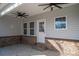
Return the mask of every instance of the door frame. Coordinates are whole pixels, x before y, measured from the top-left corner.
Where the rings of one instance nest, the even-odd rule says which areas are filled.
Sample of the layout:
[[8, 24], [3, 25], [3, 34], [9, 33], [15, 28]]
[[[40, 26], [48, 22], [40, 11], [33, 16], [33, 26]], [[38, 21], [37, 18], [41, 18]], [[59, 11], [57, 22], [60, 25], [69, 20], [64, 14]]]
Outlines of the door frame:
[[[37, 30], [36, 34], [37, 38], [37, 43], [46, 43], [44, 42], [38, 42], [39, 30], [39, 22], [44, 22], [44, 34], [46, 37], [46, 19], [40, 19], [38, 20], [37, 21]], [[45, 40], [45, 39], [44, 38], [44, 40]]]

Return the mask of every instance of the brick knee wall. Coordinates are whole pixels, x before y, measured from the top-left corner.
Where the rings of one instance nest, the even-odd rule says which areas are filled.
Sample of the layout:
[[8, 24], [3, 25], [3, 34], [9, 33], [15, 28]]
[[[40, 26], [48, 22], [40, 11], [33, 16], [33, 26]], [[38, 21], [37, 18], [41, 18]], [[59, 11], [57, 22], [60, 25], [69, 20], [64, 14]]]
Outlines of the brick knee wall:
[[21, 43], [24, 44], [35, 45], [36, 44], [36, 40], [37, 40], [36, 36], [22, 36], [22, 40]]
[[6, 36], [0, 37], [0, 47], [2, 47], [15, 44], [25, 44], [34, 45], [36, 42], [36, 37], [32, 36], [28, 36], [30, 37], [26, 36], [17, 35], [15, 36]]
[[0, 47], [6, 46], [14, 44], [16, 44], [20, 43], [20, 36], [7, 36], [3, 37], [0, 37]]

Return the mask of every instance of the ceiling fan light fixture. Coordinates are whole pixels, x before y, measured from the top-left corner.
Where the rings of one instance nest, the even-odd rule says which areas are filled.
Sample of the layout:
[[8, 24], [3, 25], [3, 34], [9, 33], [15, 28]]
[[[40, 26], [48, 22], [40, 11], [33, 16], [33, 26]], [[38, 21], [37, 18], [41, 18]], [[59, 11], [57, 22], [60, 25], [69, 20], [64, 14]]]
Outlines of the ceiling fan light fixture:
[[23, 3], [16, 3], [14, 4], [8, 8], [1, 12], [1, 16], [2, 16], [13, 9], [22, 4]]

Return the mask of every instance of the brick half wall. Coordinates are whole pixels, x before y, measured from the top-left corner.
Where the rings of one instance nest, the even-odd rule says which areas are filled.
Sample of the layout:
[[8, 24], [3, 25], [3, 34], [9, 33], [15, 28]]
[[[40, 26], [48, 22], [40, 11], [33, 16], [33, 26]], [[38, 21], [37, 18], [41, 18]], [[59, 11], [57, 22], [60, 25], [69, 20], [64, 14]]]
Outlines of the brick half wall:
[[0, 47], [2, 47], [15, 44], [27, 44], [32, 45], [36, 44], [36, 39], [38, 39], [34, 36], [25, 36], [21, 35], [18, 35], [14, 36], [1, 36], [0, 39]]

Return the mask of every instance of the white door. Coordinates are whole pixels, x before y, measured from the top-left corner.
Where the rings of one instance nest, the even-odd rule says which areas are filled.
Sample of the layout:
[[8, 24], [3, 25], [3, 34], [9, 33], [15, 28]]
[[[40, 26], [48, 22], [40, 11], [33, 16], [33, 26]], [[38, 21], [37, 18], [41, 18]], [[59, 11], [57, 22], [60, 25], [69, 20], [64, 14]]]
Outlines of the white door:
[[44, 19], [40, 19], [42, 20], [38, 20], [37, 23], [37, 43], [45, 43], [45, 38], [46, 26], [46, 20]]

